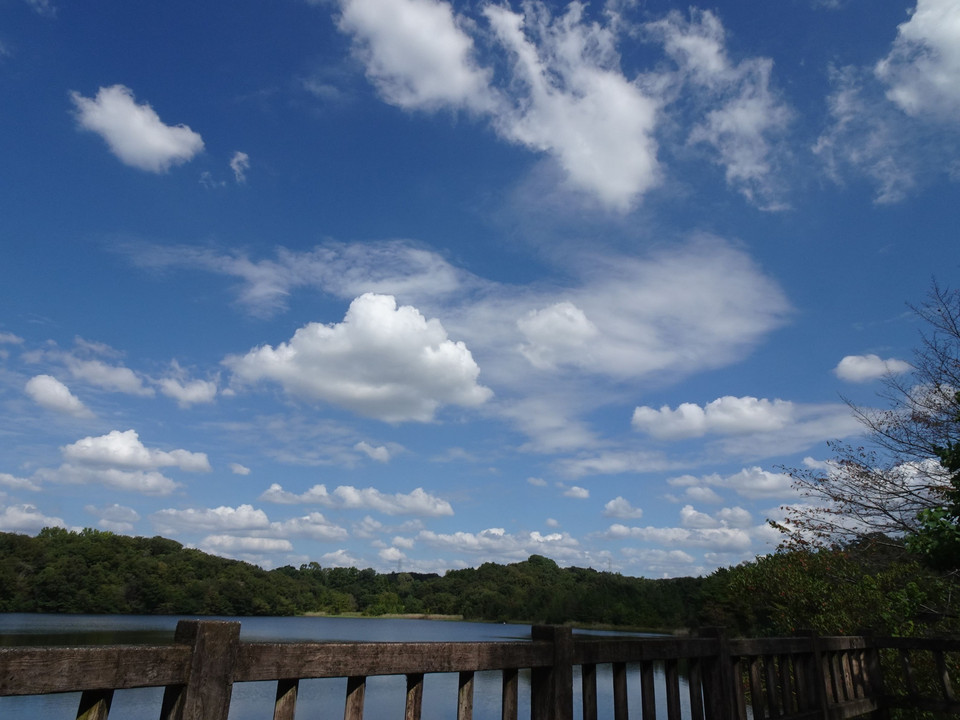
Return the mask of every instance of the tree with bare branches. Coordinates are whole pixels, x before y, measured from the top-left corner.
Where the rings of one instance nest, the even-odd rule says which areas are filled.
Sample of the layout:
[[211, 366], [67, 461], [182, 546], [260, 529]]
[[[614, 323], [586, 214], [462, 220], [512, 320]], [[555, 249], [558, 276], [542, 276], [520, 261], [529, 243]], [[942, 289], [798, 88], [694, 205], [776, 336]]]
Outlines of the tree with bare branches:
[[882, 541], [883, 536], [900, 538], [936, 566], [960, 566], [960, 322], [960, 292], [933, 284], [925, 303], [911, 308], [923, 324], [919, 345], [914, 354], [912, 372], [886, 376], [881, 394], [888, 408], [879, 410], [851, 405], [852, 411], [864, 426], [867, 443], [859, 447], [838, 443], [831, 444], [835, 457], [820, 467], [791, 471], [795, 486], [806, 499], [786, 508], [786, 521], [780, 525], [792, 545], [844, 545], [870, 538]]

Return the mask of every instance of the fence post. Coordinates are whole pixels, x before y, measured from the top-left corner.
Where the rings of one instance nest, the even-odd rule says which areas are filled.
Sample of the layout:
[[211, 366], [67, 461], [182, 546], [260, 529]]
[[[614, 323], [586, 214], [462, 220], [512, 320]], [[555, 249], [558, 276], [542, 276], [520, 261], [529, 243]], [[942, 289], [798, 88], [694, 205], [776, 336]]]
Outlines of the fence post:
[[227, 720], [232, 692], [233, 672], [238, 650], [240, 626], [239, 622], [180, 620], [175, 631], [175, 643], [193, 646], [186, 685], [169, 686], [165, 689], [160, 717], [164, 720]]
[[552, 665], [548, 667], [533, 668], [531, 675], [531, 720], [573, 720], [573, 670], [572, 666], [573, 654], [572, 630], [566, 627], [550, 626], [532, 626], [532, 640], [536, 642], [550, 642], [553, 647]]
[[808, 637], [810, 642], [810, 673], [808, 690], [816, 707], [824, 718], [829, 717], [828, 711], [833, 693], [830, 672], [825, 662], [823, 651], [818, 633], [810, 629], [804, 629], [798, 633]]
[[739, 716], [737, 684], [741, 681], [739, 677], [734, 677], [729, 641], [723, 628], [712, 627], [700, 629], [699, 636], [703, 638], [715, 639], [717, 643], [717, 655], [703, 659], [702, 666], [705, 714], [708, 720], [734, 720]]
[[865, 689], [875, 701], [877, 705], [875, 716], [880, 720], [889, 720], [890, 715], [888, 707], [879, 646], [871, 628], [859, 632], [865, 639], [866, 650], [864, 662], [867, 685]]

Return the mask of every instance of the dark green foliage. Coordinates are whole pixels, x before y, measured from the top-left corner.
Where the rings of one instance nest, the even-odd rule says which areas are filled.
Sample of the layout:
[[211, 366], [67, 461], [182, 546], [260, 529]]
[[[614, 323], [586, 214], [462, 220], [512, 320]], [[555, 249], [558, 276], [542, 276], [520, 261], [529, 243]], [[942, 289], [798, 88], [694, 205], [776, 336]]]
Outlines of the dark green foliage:
[[732, 633], [751, 636], [782, 636], [804, 631], [814, 631], [823, 635], [858, 634], [865, 630], [882, 635], [908, 636], [949, 634], [960, 630], [953, 605], [958, 589], [955, 577], [935, 574], [889, 538], [866, 538], [863, 542], [843, 548], [808, 550], [782, 550], [734, 568], [719, 570], [707, 579], [706, 594], [700, 617], [702, 623], [727, 627]]
[[538, 555], [512, 565], [483, 564], [479, 568], [451, 571], [445, 575], [408, 573], [377, 574], [373, 569], [325, 568], [314, 562], [297, 567], [287, 566], [267, 571], [246, 563], [212, 556], [163, 538], [130, 537], [88, 529], [78, 533], [49, 527], [34, 537], [0, 532], [0, 612], [128, 613], [161, 614], [282, 615], [315, 612], [375, 615], [402, 613], [460, 615], [470, 620], [597, 624], [669, 629], [688, 626], [697, 616], [702, 579], [651, 580], [580, 568], [560, 568], [554, 561]]

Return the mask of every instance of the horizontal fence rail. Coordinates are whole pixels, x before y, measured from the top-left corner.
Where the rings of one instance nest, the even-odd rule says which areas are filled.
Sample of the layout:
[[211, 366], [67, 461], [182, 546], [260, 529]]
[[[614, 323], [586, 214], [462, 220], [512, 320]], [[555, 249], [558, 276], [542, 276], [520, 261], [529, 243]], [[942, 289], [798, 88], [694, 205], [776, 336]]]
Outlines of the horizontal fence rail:
[[[405, 676], [404, 720], [420, 720], [425, 674], [445, 673], [457, 676], [457, 719], [472, 720], [475, 672], [498, 671], [501, 675], [500, 718], [516, 720], [519, 710], [519, 673], [529, 672], [530, 720], [566, 720], [574, 717], [574, 677], [579, 673], [582, 720], [598, 719], [598, 695], [610, 697], [614, 720], [627, 720], [632, 705], [639, 706], [642, 718], [721, 720], [886, 717], [899, 708], [960, 716], [960, 706], [952, 681], [960, 665], [960, 640], [811, 636], [763, 639], [730, 639], [714, 629], [695, 637], [674, 638], [574, 636], [568, 627], [534, 626], [529, 642], [387, 642], [240, 643], [240, 623], [216, 621], [180, 621], [171, 646], [141, 646], [0, 648], [0, 696], [81, 693], [76, 718], [107, 720], [115, 690], [162, 686], [161, 720], [226, 720], [235, 683], [266, 681], [277, 683], [273, 720], [294, 720], [301, 679], [346, 678], [343, 720], [363, 720], [367, 678], [391, 675]], [[628, 683], [631, 673], [639, 682], [639, 697], [629, 697]], [[611, 687], [597, 688], [600, 675], [611, 678]], [[610, 671], [598, 675], [598, 665]]]

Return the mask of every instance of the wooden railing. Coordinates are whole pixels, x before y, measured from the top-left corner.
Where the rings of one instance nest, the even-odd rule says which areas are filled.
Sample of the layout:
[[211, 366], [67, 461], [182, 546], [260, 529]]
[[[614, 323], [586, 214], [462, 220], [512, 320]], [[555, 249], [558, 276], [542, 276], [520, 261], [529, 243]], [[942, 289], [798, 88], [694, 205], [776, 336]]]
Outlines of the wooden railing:
[[[180, 621], [171, 646], [48, 647], [0, 648], [0, 696], [80, 692], [77, 719], [107, 720], [115, 690], [163, 686], [160, 720], [226, 720], [235, 683], [266, 681], [277, 683], [273, 720], [293, 720], [301, 680], [311, 678], [346, 678], [344, 720], [362, 720], [367, 678], [396, 674], [407, 677], [404, 720], [420, 720], [425, 674], [457, 674], [457, 720], [472, 720], [475, 672], [502, 672], [500, 711], [502, 720], [517, 720], [520, 671], [529, 671], [529, 708], [531, 720], [568, 720], [574, 717], [574, 676], [579, 673], [582, 719], [598, 718], [598, 693], [611, 697], [613, 720], [626, 720], [631, 703], [638, 702], [644, 718], [715, 720], [758, 718], [847, 718], [870, 714], [884, 719], [896, 708], [915, 708], [958, 716], [960, 708], [950, 681], [960, 655], [960, 641], [850, 637], [803, 637], [768, 639], [730, 639], [715, 631], [685, 638], [575, 637], [569, 628], [534, 626], [530, 642], [372, 643], [240, 643], [238, 622]], [[598, 666], [608, 668], [613, 687], [598, 689]], [[639, 673], [639, 698], [628, 697], [629, 673]]]

